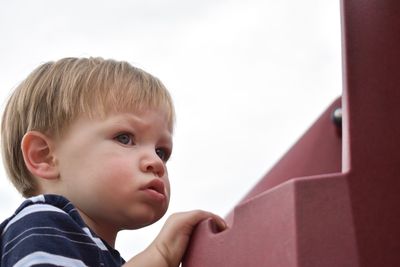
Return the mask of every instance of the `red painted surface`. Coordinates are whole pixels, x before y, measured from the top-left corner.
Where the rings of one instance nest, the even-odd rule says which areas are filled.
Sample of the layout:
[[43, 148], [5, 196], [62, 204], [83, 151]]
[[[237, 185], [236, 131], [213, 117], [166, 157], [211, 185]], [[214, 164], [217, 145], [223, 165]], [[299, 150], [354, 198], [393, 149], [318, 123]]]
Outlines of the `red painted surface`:
[[202, 222], [195, 232], [183, 263], [184, 267], [284, 266], [289, 267], [322, 266], [326, 267], [341, 266], [369, 267], [376, 266], [400, 266], [400, 148], [400, 2], [392, 0], [342, 0], [343, 29], [344, 81], [342, 102], [343, 106], [343, 141], [330, 117], [333, 109], [340, 105], [340, 99], [334, 102], [309, 130], [236, 207], [227, 219], [231, 228], [221, 233], [215, 233], [210, 222]]
[[344, 1], [343, 9], [345, 26], [344, 30], [345, 54], [343, 102], [345, 111], [343, 139], [344, 159], [343, 165], [344, 171], [348, 172], [348, 184], [351, 200], [358, 252], [361, 266], [400, 266], [400, 114], [400, 2], [391, 0], [357, 0], [359, 1]]
[[331, 116], [333, 111], [341, 105], [338, 98], [292, 148], [284, 156], [241, 202], [227, 218], [230, 228], [222, 233], [214, 233], [209, 222], [201, 223], [194, 235], [183, 266], [197, 267], [218, 266], [328, 266], [357, 266], [357, 254], [352, 215], [346, 175], [341, 173], [341, 149], [342, 145], [340, 131], [332, 121]]

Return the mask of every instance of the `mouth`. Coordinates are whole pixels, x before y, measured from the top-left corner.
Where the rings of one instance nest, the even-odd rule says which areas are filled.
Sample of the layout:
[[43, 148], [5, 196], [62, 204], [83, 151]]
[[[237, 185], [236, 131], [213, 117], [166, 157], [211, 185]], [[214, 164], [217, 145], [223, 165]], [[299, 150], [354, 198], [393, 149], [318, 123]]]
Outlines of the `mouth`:
[[159, 200], [163, 200], [166, 199], [165, 189], [165, 185], [163, 181], [159, 179], [154, 179], [143, 188], [143, 191], [147, 192], [150, 196]]

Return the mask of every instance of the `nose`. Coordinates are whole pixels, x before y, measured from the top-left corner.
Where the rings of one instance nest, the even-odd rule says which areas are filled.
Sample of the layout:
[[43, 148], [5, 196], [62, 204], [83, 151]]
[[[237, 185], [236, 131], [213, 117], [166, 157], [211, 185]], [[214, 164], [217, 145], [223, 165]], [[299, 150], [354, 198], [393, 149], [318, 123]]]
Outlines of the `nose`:
[[151, 172], [152, 173], [158, 177], [163, 177], [165, 173], [165, 165], [161, 158], [156, 154], [155, 150], [151, 150], [153, 151], [146, 151], [143, 155], [140, 161], [140, 165], [141, 171], [147, 173], [147, 172]]

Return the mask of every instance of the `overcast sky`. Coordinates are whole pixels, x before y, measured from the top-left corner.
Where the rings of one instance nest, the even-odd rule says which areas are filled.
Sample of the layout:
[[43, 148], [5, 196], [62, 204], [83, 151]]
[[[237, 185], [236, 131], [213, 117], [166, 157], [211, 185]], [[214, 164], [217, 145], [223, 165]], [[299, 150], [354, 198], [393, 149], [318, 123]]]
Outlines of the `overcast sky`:
[[[2, 110], [10, 91], [39, 64], [68, 56], [98, 56], [128, 61], [160, 78], [169, 89], [175, 101], [177, 117], [174, 140], [174, 151], [168, 166], [173, 193], [168, 213], [200, 208], [225, 216], [236, 204], [310, 126], [332, 101], [341, 95], [340, 9], [338, 0], [279, 0], [212, 0], [193, 1], [187, 0], [115, 0], [111, 1], [89, 0], [55, 1], [51, 0], [19, 1], [0, 0], [0, 101]], [[154, 225], [137, 231], [125, 231], [120, 234], [116, 246], [127, 260], [148, 245], [162, 225], [164, 219]], [[0, 174], [0, 221], [10, 216], [21, 202], [21, 198], [7, 180], [2, 168]]]

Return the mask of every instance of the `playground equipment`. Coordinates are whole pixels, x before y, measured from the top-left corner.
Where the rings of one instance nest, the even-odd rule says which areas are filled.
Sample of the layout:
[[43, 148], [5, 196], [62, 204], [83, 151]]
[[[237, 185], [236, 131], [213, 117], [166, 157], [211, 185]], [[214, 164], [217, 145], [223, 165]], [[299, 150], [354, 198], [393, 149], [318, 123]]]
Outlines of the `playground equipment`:
[[216, 231], [210, 221], [202, 222], [195, 232], [183, 263], [183, 267], [245, 267], [249, 266], [284, 267], [348, 267], [400, 266], [400, 72], [400, 1], [388, 0], [342, 0], [343, 80], [343, 95], [332, 104], [300, 139], [242, 200], [226, 218], [231, 228], [220, 233]]

